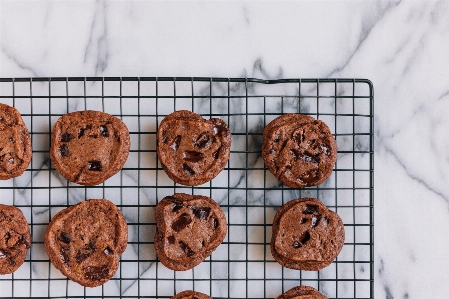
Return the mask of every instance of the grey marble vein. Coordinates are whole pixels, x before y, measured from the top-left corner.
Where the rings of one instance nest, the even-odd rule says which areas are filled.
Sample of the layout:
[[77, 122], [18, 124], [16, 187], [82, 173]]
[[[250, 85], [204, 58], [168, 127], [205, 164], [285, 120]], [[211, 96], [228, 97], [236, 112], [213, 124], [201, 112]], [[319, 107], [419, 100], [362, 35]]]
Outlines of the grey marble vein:
[[[26, 71], [27, 74], [28, 72], [28, 76], [39, 77], [41, 76], [34, 68], [20, 61], [20, 58], [16, 57], [13, 53], [11, 53], [3, 44], [0, 49], [1, 49], [2, 53], [6, 56], [7, 59], [11, 61], [20, 69]], [[1, 42], [0, 44], [1, 46]]]
[[88, 63], [93, 60], [95, 65], [95, 76], [102, 74], [106, 69], [108, 65], [109, 54], [108, 47], [108, 37], [107, 14], [107, 2], [103, 0], [97, 0], [96, 3], [95, 12], [92, 19], [92, 23], [89, 35], [89, 39], [86, 46], [84, 56], [84, 63]]

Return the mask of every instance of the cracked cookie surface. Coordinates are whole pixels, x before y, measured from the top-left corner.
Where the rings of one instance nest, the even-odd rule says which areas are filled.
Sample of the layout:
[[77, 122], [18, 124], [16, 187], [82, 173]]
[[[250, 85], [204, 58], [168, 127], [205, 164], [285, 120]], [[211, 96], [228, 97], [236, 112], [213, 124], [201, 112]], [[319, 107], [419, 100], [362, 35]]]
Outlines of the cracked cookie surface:
[[0, 204], [0, 274], [9, 274], [14, 272], [22, 265], [26, 258], [27, 252], [31, 245], [31, 238], [29, 226], [21, 210], [13, 206]]
[[263, 137], [262, 154], [265, 164], [271, 173], [280, 181], [286, 185], [293, 188], [301, 188], [311, 186], [316, 186], [324, 182], [331, 174], [336, 161], [337, 151], [337, 145], [335, 139], [327, 125], [323, 122], [302, 114], [285, 114], [270, 122], [265, 128], [263, 132]]
[[157, 255], [162, 264], [171, 270], [182, 271], [190, 269], [196, 266], [209, 256], [223, 241], [227, 233], [227, 224], [225, 214], [219, 205], [212, 199], [205, 196], [178, 193], [171, 196], [165, 197], [156, 207], [155, 215], [157, 230], [154, 239], [154, 244]]
[[229, 158], [231, 145], [231, 134], [226, 123], [222, 120], [217, 118], [212, 118], [207, 120], [195, 113], [185, 110], [180, 110], [170, 114], [163, 119], [159, 127], [157, 135], [157, 152], [160, 163], [167, 174], [172, 180], [180, 184], [191, 186], [195, 186], [203, 184], [215, 178], [224, 168]]
[[31, 139], [30, 134], [18, 110], [13, 107], [0, 103], [0, 180], [5, 180], [19, 176], [26, 170], [31, 160], [32, 154]]
[[321, 269], [330, 265], [340, 252], [343, 246], [345, 238], [344, 226], [340, 217], [334, 212], [330, 210], [322, 203], [318, 199], [312, 198], [298, 198], [283, 205], [276, 213], [273, 221], [272, 236], [270, 246], [273, 258], [282, 265], [288, 268], [302, 270], [316, 271]]
[[45, 248], [52, 264], [64, 275], [70, 279], [84, 286], [93, 287], [103, 284], [109, 280], [117, 271], [121, 254], [126, 250], [128, 238], [128, 229], [126, 221], [122, 213], [116, 206], [106, 199], [91, 199], [67, 208], [61, 211], [54, 216], [47, 228], [44, 240]]
[[98, 111], [87, 110], [74, 112], [64, 115], [58, 119], [53, 128], [50, 155], [52, 161], [57, 171], [67, 180], [78, 184], [91, 186], [100, 184], [121, 170], [128, 158], [130, 146], [130, 138], [128, 130], [125, 124], [118, 118], [106, 113]]

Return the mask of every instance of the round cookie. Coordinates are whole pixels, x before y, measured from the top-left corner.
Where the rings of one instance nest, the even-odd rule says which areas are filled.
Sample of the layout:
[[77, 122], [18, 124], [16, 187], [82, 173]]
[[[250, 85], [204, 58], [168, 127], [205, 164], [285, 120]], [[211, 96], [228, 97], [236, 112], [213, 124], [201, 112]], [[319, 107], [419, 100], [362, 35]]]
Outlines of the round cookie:
[[283, 205], [276, 213], [273, 221], [272, 232], [272, 237], [270, 245], [272, 255], [276, 261], [285, 267], [293, 269], [315, 271], [322, 269], [330, 265], [340, 252], [343, 246], [345, 238], [344, 224], [338, 214], [330, 210], [322, 203], [318, 199], [312, 198], [298, 198]]
[[74, 112], [64, 115], [57, 120], [53, 128], [50, 155], [52, 161], [57, 171], [69, 181], [79, 184], [91, 186], [100, 184], [121, 170], [128, 158], [130, 146], [130, 138], [127, 126], [118, 118], [106, 113], [98, 111], [87, 110]]
[[270, 122], [265, 128], [263, 132], [263, 137], [262, 154], [265, 164], [271, 173], [279, 180], [286, 185], [293, 188], [301, 188], [311, 186], [317, 186], [326, 180], [331, 174], [336, 161], [337, 151], [336, 141], [327, 125], [323, 122], [302, 114], [284, 114]]
[[212, 297], [208, 296], [208, 295], [190, 290], [186, 290], [179, 293], [172, 297], [170, 298], [173, 299], [212, 299]]
[[279, 296], [274, 299], [329, 299], [318, 291], [314, 288], [309, 286], [298, 286], [291, 289]]
[[31, 238], [29, 226], [21, 210], [13, 206], [11, 206], [0, 204], [0, 274], [10, 274], [17, 270], [22, 265], [26, 258], [27, 252], [31, 245]]
[[177, 193], [172, 196], [168, 196], [158, 203], [155, 210], [155, 218], [157, 227], [157, 231], [154, 238], [154, 244], [157, 255], [162, 264], [170, 269], [178, 271], [184, 271], [195, 267], [208, 257], [223, 241], [227, 233], [227, 224], [225, 214], [219, 205], [212, 199], [205, 196]]
[[105, 199], [91, 199], [67, 208], [56, 214], [48, 225], [44, 239], [45, 248], [52, 264], [70, 279], [86, 287], [93, 287], [101, 285], [108, 281], [117, 272], [120, 257], [127, 247], [128, 235], [128, 229], [126, 221], [120, 210], [112, 203]]
[[5, 180], [19, 176], [26, 170], [31, 160], [32, 154], [31, 139], [30, 134], [18, 110], [5, 104], [0, 103], [0, 180]]
[[208, 120], [203, 119], [200, 115], [186, 110], [180, 110], [170, 114], [163, 119], [159, 127], [157, 134], [157, 152], [161, 165], [169, 177], [177, 183], [190, 186], [195, 186], [203, 184], [215, 178], [224, 168], [229, 158], [231, 145], [231, 134], [226, 123], [222, 120], [217, 118], [212, 118]]

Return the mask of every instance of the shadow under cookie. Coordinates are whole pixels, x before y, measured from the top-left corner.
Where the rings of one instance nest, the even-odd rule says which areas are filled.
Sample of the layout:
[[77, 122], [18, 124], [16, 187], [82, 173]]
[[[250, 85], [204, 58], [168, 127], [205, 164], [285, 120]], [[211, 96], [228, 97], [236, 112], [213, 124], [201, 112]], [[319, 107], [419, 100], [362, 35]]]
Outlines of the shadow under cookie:
[[0, 274], [10, 274], [16, 271], [24, 262], [27, 256], [27, 252], [31, 245], [31, 237], [28, 223], [21, 210], [16, 207], [7, 205], [0, 204]]
[[230, 153], [232, 135], [226, 123], [222, 120], [218, 118], [204, 119], [198, 114], [185, 110], [179, 110], [170, 114], [163, 119], [159, 127], [157, 134], [157, 152], [159, 160], [165, 172], [171, 179], [177, 183], [190, 186], [195, 186], [203, 184], [215, 178], [224, 168], [228, 161]]
[[45, 248], [52, 264], [64, 275], [70, 279], [84, 286], [91, 287], [102, 285], [114, 276], [118, 268], [120, 257], [127, 247], [128, 237], [128, 227], [124, 216], [116, 206], [106, 199], [90, 199], [65, 209], [55, 215], [47, 228], [44, 240]]
[[130, 138], [128, 130], [125, 124], [118, 118], [103, 112], [97, 111], [87, 110], [74, 112], [65, 115], [58, 119], [53, 128], [50, 155], [52, 162], [59, 173], [69, 181], [79, 184], [91, 186], [100, 184], [121, 170], [125, 163], [128, 157], [130, 148]]
[[20, 176], [26, 170], [30, 163], [32, 157], [31, 136], [18, 110], [13, 107], [0, 103], [0, 180], [6, 180], [11, 178]]
[[162, 264], [170, 269], [178, 271], [184, 271], [192, 268], [196, 266], [206, 259], [223, 241], [227, 233], [227, 224], [225, 214], [219, 205], [212, 199], [205, 196], [178, 193], [171, 196], [165, 197], [156, 207], [155, 220], [156, 218], [157, 231], [154, 238], [154, 244], [157, 255]]

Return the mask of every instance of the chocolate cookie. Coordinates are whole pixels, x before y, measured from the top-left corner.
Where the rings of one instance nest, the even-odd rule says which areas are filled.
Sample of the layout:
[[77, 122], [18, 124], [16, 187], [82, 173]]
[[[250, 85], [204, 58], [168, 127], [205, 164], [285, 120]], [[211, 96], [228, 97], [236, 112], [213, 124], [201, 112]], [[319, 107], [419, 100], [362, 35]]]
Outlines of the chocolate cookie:
[[298, 198], [287, 203], [280, 208], [275, 215], [273, 222], [271, 244], [270, 244], [272, 255], [277, 262], [288, 268], [302, 270], [319, 270], [331, 264], [343, 247], [345, 236], [344, 226], [340, 217], [334, 212], [330, 210], [322, 203], [318, 199], [310, 198]]
[[130, 136], [126, 125], [119, 119], [113, 116], [103, 112], [87, 110], [70, 113], [63, 116], [58, 119], [53, 128], [50, 155], [52, 161], [57, 171], [69, 181], [79, 184], [88, 186], [97, 185], [101, 183], [118, 172], [124, 165], [128, 157], [130, 146]]
[[182, 271], [190, 269], [198, 265], [209, 256], [221, 244], [225, 237], [227, 232], [227, 226], [225, 214], [219, 205], [213, 200], [205, 196], [178, 193], [171, 196], [167, 196], [156, 206], [155, 213], [155, 218], [157, 227], [157, 231], [154, 238], [154, 244], [157, 255], [162, 264], [168, 268], [178, 271]]
[[52, 264], [70, 279], [84, 286], [93, 287], [101, 285], [108, 281], [117, 272], [120, 257], [127, 247], [128, 235], [128, 229], [126, 221], [120, 210], [116, 206], [106, 199], [91, 199], [62, 210], [53, 217], [46, 231], [44, 242], [46, 250]]
[[337, 147], [335, 139], [326, 124], [309, 116], [298, 114], [285, 114], [270, 122], [265, 128], [263, 132], [263, 137], [262, 154], [265, 164], [269, 170], [275, 177], [286, 185], [293, 188], [301, 188], [309, 186], [317, 186], [326, 180], [331, 174], [336, 161]]
[[208, 120], [203, 119], [200, 115], [186, 110], [181, 110], [172, 113], [163, 119], [158, 129], [157, 138], [158, 143], [157, 152], [161, 165], [169, 177], [174, 181], [180, 184], [191, 186], [201, 185], [215, 178], [224, 168], [229, 158], [231, 145], [231, 134], [226, 124], [223, 120], [216, 118], [212, 118]]
[[0, 180], [5, 180], [19, 176], [26, 170], [31, 160], [32, 155], [31, 138], [28, 130], [18, 110], [5, 104], [0, 104]]
[[13, 206], [11, 206], [0, 204], [0, 274], [9, 274], [14, 272], [22, 265], [26, 258], [27, 252], [31, 244], [31, 238], [29, 226], [21, 210]]
[[187, 290], [182, 292], [181, 292], [170, 298], [173, 299], [213, 299], [213, 298], [207, 295], [202, 293], [189, 290]]
[[274, 299], [327, 299], [329, 298], [325, 296], [312, 287], [308, 286], [298, 286], [291, 289], [279, 296]]

